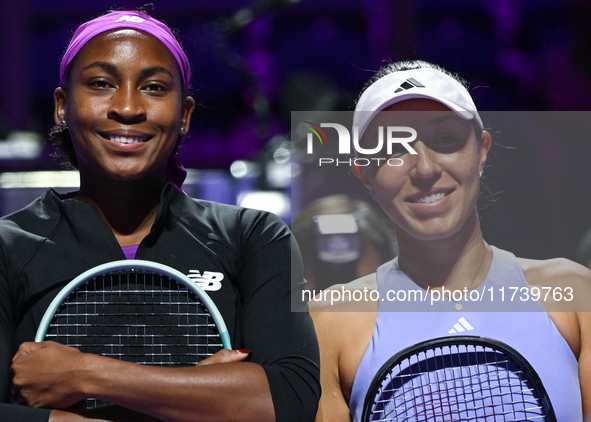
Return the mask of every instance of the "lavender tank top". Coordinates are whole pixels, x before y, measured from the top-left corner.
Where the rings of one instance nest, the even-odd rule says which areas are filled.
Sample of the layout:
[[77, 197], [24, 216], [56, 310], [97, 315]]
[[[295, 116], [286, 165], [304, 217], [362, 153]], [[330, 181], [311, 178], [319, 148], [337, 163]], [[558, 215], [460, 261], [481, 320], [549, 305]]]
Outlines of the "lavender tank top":
[[[403, 349], [426, 340], [452, 335], [472, 335], [492, 338], [506, 343], [523, 355], [539, 375], [552, 403], [558, 421], [582, 422], [582, 404], [577, 361], [569, 346], [539, 302], [512, 302], [508, 300], [509, 287], [526, 287], [527, 283], [523, 269], [512, 253], [492, 247], [494, 255], [491, 268], [485, 280], [476, 290], [483, 295], [481, 301], [465, 300], [446, 300], [438, 302], [407, 302], [380, 300], [378, 316], [372, 337], [355, 377], [349, 405], [352, 422], [360, 421], [366, 392], [376, 372], [391, 356]], [[385, 298], [389, 290], [417, 290], [418, 286], [399, 268], [397, 258], [377, 268], [377, 281], [380, 298]], [[498, 296], [490, 297], [491, 289], [496, 296], [504, 286], [505, 293], [504, 301]], [[472, 297], [476, 300], [476, 292]]]

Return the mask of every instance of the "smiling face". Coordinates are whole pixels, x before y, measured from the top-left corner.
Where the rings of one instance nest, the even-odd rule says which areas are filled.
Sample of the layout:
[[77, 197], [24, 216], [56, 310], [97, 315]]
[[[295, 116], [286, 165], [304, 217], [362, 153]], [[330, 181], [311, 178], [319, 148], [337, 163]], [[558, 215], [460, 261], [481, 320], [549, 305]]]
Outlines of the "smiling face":
[[[167, 162], [176, 145], [179, 136], [187, 132], [194, 103], [190, 97], [182, 98], [182, 81], [177, 62], [167, 48], [153, 36], [132, 29], [122, 29], [101, 34], [89, 41], [76, 57], [71, 68], [67, 90], [58, 87], [55, 94], [56, 109], [55, 116], [56, 123], [66, 120], [75, 150], [81, 177], [96, 176], [119, 180], [137, 180], [145, 177], [164, 181]], [[185, 131], [181, 133], [181, 126], [186, 127]]]
[[377, 139], [378, 126], [408, 126], [417, 130], [417, 140], [410, 144], [418, 154], [412, 155], [402, 146], [393, 149], [391, 157], [403, 159], [403, 164], [397, 167], [385, 165], [366, 167], [354, 167], [354, 171], [364, 183], [395, 225], [398, 238], [407, 236], [419, 240], [436, 240], [451, 237], [463, 228], [470, 218], [477, 218], [475, 205], [479, 194], [479, 173], [483, 169], [491, 142], [488, 132], [476, 136], [472, 120], [463, 119], [439, 102], [426, 99], [412, 99], [397, 103], [387, 108], [374, 119], [365, 134], [362, 143], [367, 148], [371, 146], [371, 139]]

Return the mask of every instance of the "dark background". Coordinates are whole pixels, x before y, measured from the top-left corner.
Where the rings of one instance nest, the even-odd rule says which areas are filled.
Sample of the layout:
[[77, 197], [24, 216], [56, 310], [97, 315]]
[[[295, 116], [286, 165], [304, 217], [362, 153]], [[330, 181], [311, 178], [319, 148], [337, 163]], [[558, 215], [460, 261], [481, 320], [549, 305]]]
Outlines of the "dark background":
[[[180, 157], [188, 168], [226, 171], [236, 159], [257, 160], [275, 136], [288, 136], [291, 110], [348, 110], [365, 81], [387, 60], [426, 59], [459, 73], [471, 83], [470, 90], [480, 110], [512, 111], [517, 110], [583, 111], [591, 108], [591, 4], [583, 0], [307, 0], [296, 1], [192, 0], [154, 0], [154, 15], [179, 30], [193, 70], [192, 93], [199, 105], [192, 120], [190, 137], [186, 140]], [[538, 125], [528, 127], [506, 141], [502, 135], [492, 138], [512, 148], [495, 147], [493, 164], [486, 170], [486, 180], [497, 201], [482, 214], [485, 240], [529, 259], [565, 256], [576, 260], [579, 241], [591, 224], [590, 209], [591, 144], [585, 130], [569, 135], [543, 136], [553, 129]], [[133, 7], [143, 5], [146, 1], [2, 0], [0, 19], [0, 140], [15, 130], [34, 131], [44, 136], [53, 123], [53, 91], [58, 84], [59, 61], [73, 30], [83, 21], [99, 15], [111, 5]], [[28, 160], [0, 160], [0, 172], [60, 169], [46, 152], [39, 158]], [[316, 181], [302, 180], [307, 200], [326, 194], [327, 188]], [[255, 17], [243, 27], [230, 19], [240, 10], [252, 5]], [[494, 122], [484, 122], [495, 133]], [[584, 122], [587, 114], [579, 115]]]

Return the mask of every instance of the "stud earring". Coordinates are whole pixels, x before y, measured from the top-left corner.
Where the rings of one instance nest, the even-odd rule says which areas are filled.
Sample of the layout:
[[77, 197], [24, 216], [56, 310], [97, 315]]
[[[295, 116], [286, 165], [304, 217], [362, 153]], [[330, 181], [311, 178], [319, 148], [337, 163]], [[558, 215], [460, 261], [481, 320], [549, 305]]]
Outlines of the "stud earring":
[[185, 126], [181, 126], [181, 131], [182, 133], [186, 132], [186, 127]]
[[65, 120], [62, 119], [60, 122], [60, 126], [63, 128], [65, 128], [67, 124]]
[[483, 173], [483, 170], [480, 170], [479, 175], [479, 177], [482, 177]]

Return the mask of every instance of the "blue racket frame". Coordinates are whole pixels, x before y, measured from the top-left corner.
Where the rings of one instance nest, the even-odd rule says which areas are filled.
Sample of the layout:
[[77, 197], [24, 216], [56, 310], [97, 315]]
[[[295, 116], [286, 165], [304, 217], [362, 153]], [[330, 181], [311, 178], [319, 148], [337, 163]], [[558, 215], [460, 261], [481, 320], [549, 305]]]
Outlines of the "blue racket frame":
[[209, 311], [218, 329], [221, 341], [224, 348], [231, 349], [231, 343], [228, 331], [224, 321], [220, 313], [212, 299], [193, 281], [188, 277], [177, 270], [166, 265], [150, 261], [142, 260], [121, 260], [107, 263], [94, 267], [86, 271], [75, 278], [63, 288], [53, 300], [46, 311], [41, 321], [35, 337], [35, 342], [41, 342], [45, 340], [46, 334], [57, 311], [65, 299], [80, 286], [98, 275], [110, 273], [122, 270], [144, 270], [159, 273], [181, 284], [191, 291], [201, 300], [203, 304]]

